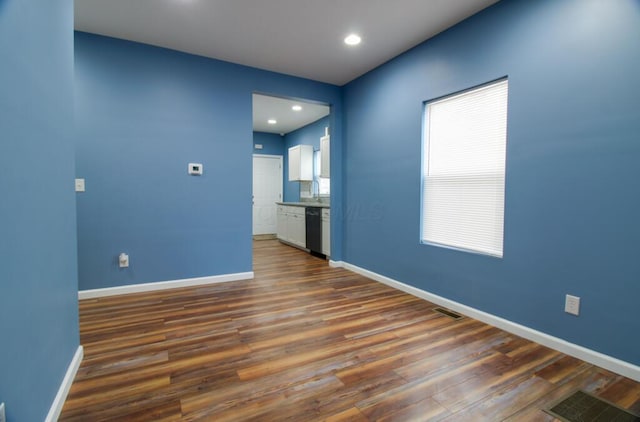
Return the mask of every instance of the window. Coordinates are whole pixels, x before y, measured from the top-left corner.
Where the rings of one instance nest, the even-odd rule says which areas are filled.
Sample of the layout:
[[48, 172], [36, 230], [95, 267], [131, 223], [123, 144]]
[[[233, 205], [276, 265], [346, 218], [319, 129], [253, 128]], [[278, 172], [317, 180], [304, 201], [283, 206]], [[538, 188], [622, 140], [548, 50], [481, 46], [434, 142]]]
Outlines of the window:
[[421, 242], [503, 257], [504, 199], [508, 83], [507, 79], [426, 103], [423, 139], [423, 176]]
[[314, 178], [317, 183], [317, 188], [318, 190], [314, 192], [319, 196], [330, 196], [330, 179], [326, 178], [320, 177], [321, 161], [321, 153], [318, 149], [318, 151], [314, 151]]

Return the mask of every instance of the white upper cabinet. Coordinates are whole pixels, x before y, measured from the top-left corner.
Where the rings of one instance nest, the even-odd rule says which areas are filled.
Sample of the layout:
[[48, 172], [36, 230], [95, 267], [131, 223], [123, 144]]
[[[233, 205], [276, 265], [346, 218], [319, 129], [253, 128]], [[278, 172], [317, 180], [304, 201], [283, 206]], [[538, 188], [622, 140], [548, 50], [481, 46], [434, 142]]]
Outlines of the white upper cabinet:
[[289, 174], [288, 179], [290, 181], [313, 181], [313, 145], [298, 145], [293, 147], [289, 148], [288, 155], [289, 160], [288, 163]]
[[320, 170], [320, 177], [325, 178], [330, 178], [330, 135], [325, 135], [320, 140], [321, 161]]

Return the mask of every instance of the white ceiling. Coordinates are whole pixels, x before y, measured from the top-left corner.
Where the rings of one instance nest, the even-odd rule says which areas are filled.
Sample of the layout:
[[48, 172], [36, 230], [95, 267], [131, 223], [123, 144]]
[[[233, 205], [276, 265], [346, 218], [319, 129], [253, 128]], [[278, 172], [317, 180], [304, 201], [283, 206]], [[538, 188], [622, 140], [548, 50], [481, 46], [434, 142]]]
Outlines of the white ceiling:
[[[496, 0], [157, 0], [75, 0], [75, 26], [77, 30], [131, 40], [282, 73], [339, 85], [343, 85], [414, 46], [496, 2]], [[357, 47], [347, 47], [342, 40], [351, 32], [360, 33], [363, 42]]]
[[[328, 115], [330, 111], [329, 107], [324, 105], [256, 94], [253, 94], [253, 130], [255, 131], [272, 133], [285, 134], [314, 122]], [[296, 104], [302, 107], [301, 111], [295, 111], [291, 108]], [[273, 119], [278, 122], [275, 124], [269, 124], [268, 119]]]

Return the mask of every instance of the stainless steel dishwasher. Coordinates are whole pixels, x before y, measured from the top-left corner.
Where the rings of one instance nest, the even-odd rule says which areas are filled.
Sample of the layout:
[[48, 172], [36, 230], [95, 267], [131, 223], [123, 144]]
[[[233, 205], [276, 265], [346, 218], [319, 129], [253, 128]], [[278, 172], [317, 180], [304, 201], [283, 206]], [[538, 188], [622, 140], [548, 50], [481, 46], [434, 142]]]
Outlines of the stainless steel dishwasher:
[[305, 207], [306, 248], [309, 249], [312, 254], [322, 256], [322, 226], [321, 207]]

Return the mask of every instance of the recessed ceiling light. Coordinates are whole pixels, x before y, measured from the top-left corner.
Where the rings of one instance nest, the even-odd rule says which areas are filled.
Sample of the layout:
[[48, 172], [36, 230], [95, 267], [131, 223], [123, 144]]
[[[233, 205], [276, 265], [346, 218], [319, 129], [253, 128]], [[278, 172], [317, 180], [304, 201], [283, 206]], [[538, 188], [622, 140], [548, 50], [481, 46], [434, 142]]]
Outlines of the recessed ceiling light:
[[292, 108], [293, 111], [300, 111], [302, 110], [302, 106], [298, 105], [293, 105]]
[[360, 44], [361, 40], [361, 37], [356, 34], [349, 34], [344, 40], [344, 41], [347, 45], [354, 46]]
[[269, 119], [268, 122], [268, 124], [273, 125], [274, 125], [278, 122], [274, 119]]

